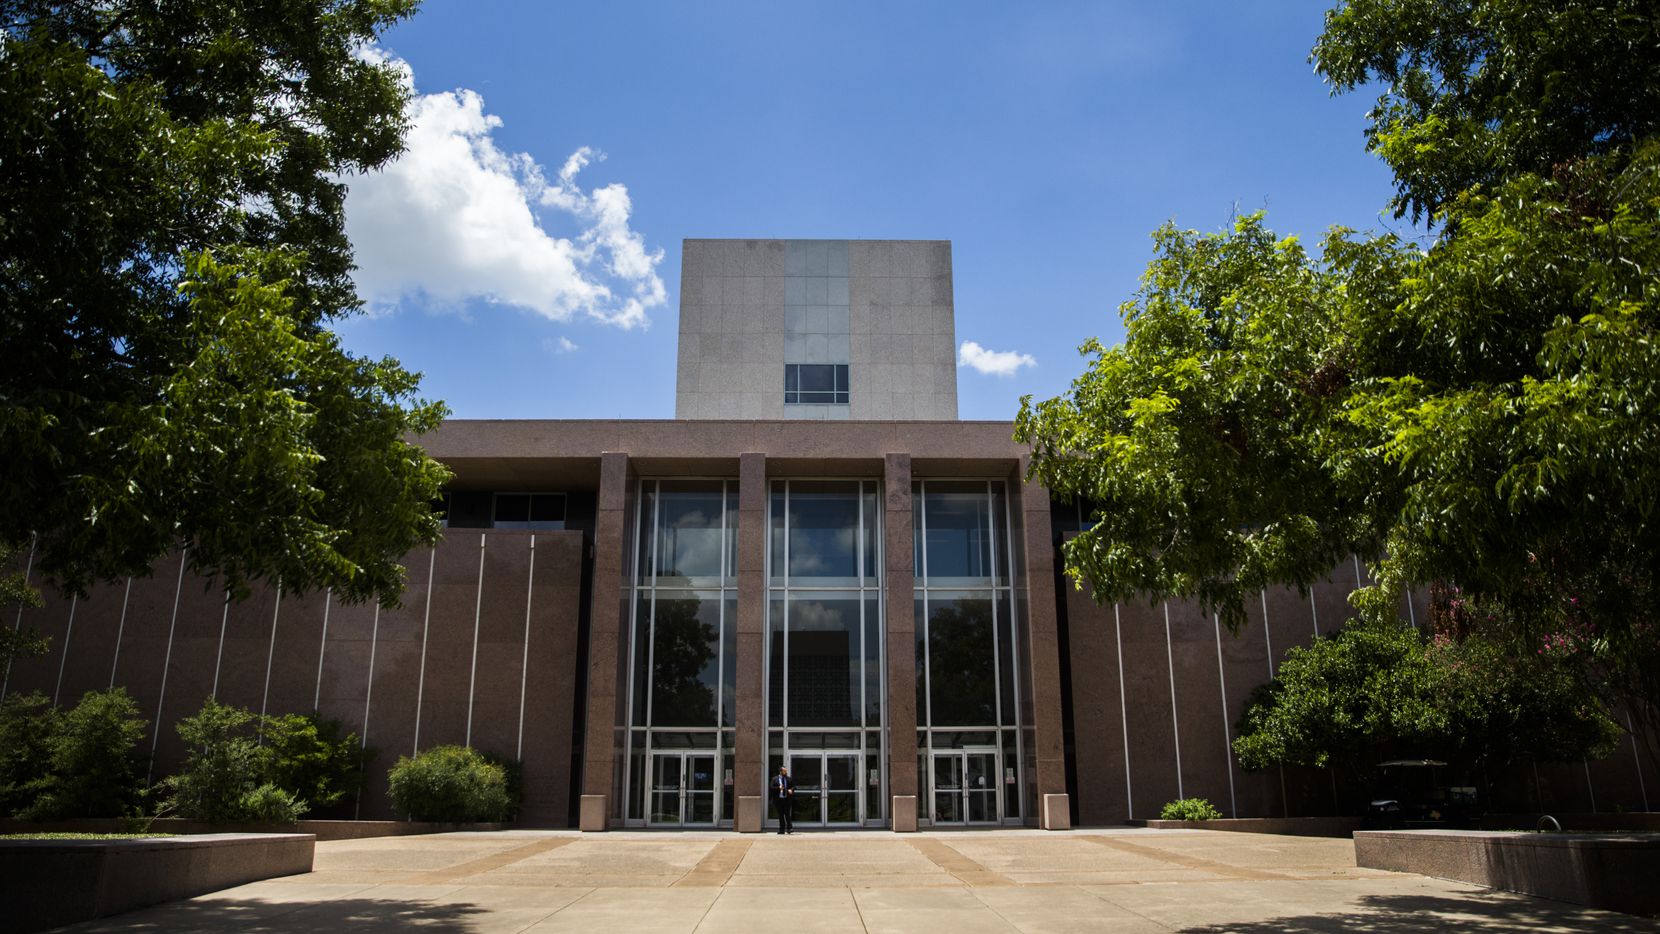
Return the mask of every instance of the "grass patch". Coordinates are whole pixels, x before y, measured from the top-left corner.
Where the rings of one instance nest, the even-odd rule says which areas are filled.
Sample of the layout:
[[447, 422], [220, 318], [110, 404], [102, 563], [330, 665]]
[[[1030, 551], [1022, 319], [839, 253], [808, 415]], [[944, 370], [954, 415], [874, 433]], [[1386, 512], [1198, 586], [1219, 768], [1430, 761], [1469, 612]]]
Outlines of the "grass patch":
[[177, 835], [168, 833], [99, 833], [77, 832], [35, 832], [31, 833], [22, 833], [0, 834], [0, 840], [98, 840], [170, 837]]

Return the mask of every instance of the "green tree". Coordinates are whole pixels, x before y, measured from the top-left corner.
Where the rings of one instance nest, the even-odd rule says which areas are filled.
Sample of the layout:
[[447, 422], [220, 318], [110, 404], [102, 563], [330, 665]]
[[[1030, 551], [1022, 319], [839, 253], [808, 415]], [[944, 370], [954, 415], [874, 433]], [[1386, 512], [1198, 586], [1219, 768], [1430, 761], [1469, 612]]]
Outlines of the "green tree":
[[13, 692], [0, 701], [0, 816], [15, 817], [33, 804], [50, 772], [51, 740], [56, 733], [60, 711], [52, 706], [49, 698], [39, 692], [20, 693]]
[[189, 749], [180, 771], [162, 781], [167, 807], [181, 816], [215, 822], [246, 820], [292, 821], [311, 811], [336, 805], [359, 790], [366, 753], [354, 732], [342, 737], [339, 723], [312, 715], [262, 715], [208, 698], [199, 712], [178, 722], [177, 730]]
[[1093, 359], [1065, 397], [1022, 405], [1016, 436], [1032, 445], [1032, 474], [1058, 493], [1091, 501], [1097, 525], [1067, 545], [1067, 568], [1106, 601], [1153, 594], [1196, 598], [1233, 628], [1243, 624], [1245, 600], [1272, 583], [1307, 587], [1352, 552], [1370, 562], [1378, 582], [1350, 598], [1370, 622], [1394, 617], [1403, 589], [1446, 581], [1492, 617], [1484, 632], [1508, 658], [1523, 659], [1565, 639], [1573, 644], [1580, 687], [1599, 694], [1605, 715], [1632, 715], [1660, 765], [1660, 591], [1660, 339], [1660, 45], [1653, 11], [1640, 2], [1532, 4], [1511, 0], [1356, 0], [1334, 9], [1314, 53], [1317, 67], [1339, 93], [1375, 80], [1385, 85], [1367, 139], [1397, 175], [1396, 210], [1424, 217], [1437, 232], [1425, 245], [1334, 230], [1315, 255], [1270, 233], [1256, 214], [1217, 235], [1163, 228], [1139, 293], [1122, 307], [1128, 337], [1121, 347], [1084, 346]]
[[255, 579], [274, 579], [292, 593], [331, 585], [339, 598], [395, 600], [403, 579], [397, 558], [440, 532], [429, 506], [445, 473], [409, 439], [436, 426], [444, 409], [417, 399], [417, 378], [393, 361], [357, 358], [343, 351], [328, 325], [358, 308], [342, 214], [345, 176], [381, 167], [401, 150], [407, 89], [394, 69], [361, 52], [381, 31], [413, 12], [416, 0], [181, 0], [177, 2], [0, 0], [0, 261], [0, 544], [35, 540], [34, 579], [76, 591], [97, 580], [145, 573], [155, 558], [182, 546], [194, 570], [218, 575], [239, 594]]
[[1353, 621], [1310, 646], [1291, 649], [1273, 680], [1255, 690], [1240, 719], [1234, 749], [1245, 769], [1293, 765], [1342, 768], [1364, 782], [1373, 764], [1388, 755], [1440, 757], [1478, 772], [1521, 761], [1571, 761], [1609, 754], [1620, 734], [1619, 728], [1581, 688], [1580, 671], [1554, 657], [1519, 658], [1485, 636], [1469, 635], [1460, 641], [1443, 632], [1428, 640], [1417, 629], [1394, 621]]
[[136, 807], [143, 784], [141, 762], [138, 749], [148, 723], [140, 717], [136, 702], [121, 687], [86, 693], [75, 707], [61, 713], [50, 741], [49, 780], [26, 816], [33, 818], [98, 817], [125, 816]]
[[143, 786], [137, 750], [146, 726], [132, 698], [121, 688], [86, 693], [73, 708], [58, 709], [41, 693], [11, 694], [0, 705], [0, 814], [35, 819], [125, 816], [136, 807]]

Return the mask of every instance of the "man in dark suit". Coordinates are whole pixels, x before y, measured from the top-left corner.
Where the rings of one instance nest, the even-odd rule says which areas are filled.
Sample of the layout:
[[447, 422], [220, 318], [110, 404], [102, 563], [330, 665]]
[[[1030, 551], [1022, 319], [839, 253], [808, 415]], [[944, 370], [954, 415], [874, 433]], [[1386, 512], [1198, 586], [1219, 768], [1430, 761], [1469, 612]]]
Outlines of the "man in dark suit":
[[774, 800], [778, 823], [778, 834], [793, 833], [793, 804], [794, 784], [790, 777], [786, 766], [780, 766], [779, 772], [771, 784], [771, 796]]

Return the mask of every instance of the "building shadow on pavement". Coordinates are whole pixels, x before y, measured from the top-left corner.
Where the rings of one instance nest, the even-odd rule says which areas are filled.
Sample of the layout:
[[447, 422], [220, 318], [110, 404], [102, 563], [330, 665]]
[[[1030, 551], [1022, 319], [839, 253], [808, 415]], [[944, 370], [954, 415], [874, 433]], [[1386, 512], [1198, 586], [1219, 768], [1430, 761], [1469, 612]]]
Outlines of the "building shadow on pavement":
[[350, 898], [284, 901], [258, 899], [207, 898], [170, 903], [99, 919], [62, 929], [67, 932], [134, 931], [236, 931], [240, 934], [263, 932], [318, 932], [354, 928], [392, 929], [418, 925], [424, 931], [476, 931], [476, 919], [488, 909], [463, 902], [436, 902], [375, 898]]
[[1407, 934], [1432, 930], [1437, 932], [1486, 931], [1546, 931], [1660, 932], [1660, 920], [1599, 910], [1512, 893], [1486, 892], [1455, 898], [1421, 895], [1372, 895], [1359, 898], [1359, 910], [1272, 918], [1256, 922], [1233, 922], [1183, 928], [1186, 932], [1254, 932], [1282, 934], [1322, 934], [1326, 932], [1361, 932], [1365, 934]]

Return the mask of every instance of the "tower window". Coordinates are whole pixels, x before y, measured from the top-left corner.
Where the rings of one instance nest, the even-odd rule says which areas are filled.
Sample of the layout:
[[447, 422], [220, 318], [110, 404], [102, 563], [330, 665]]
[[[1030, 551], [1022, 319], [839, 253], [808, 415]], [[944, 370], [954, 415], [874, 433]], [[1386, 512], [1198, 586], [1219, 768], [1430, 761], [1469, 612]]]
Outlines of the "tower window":
[[850, 401], [849, 378], [849, 366], [845, 364], [785, 364], [785, 404], [846, 404]]

